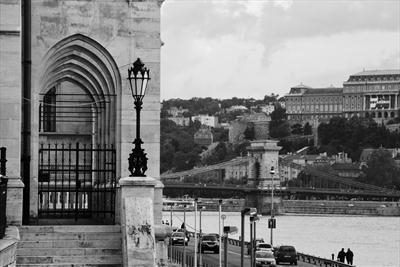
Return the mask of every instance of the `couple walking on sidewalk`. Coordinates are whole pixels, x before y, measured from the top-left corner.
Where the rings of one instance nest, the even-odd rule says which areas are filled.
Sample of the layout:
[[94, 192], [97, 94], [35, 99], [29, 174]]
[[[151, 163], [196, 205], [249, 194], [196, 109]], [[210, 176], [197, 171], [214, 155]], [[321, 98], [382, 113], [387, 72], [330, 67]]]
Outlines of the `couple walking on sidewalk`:
[[352, 265], [353, 265], [353, 259], [354, 255], [352, 251], [351, 251], [349, 247], [346, 253], [344, 250], [344, 248], [342, 248], [341, 252], [340, 250], [337, 256], [337, 260], [344, 263], [346, 258], [347, 264]]

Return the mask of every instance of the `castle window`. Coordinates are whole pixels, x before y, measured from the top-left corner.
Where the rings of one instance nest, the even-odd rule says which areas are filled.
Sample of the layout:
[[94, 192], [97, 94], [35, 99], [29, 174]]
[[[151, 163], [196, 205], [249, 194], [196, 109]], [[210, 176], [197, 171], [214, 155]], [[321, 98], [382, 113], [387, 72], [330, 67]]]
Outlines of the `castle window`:
[[56, 132], [56, 92], [55, 88], [51, 88], [45, 95], [43, 99], [43, 106], [42, 119], [43, 131], [46, 132]]

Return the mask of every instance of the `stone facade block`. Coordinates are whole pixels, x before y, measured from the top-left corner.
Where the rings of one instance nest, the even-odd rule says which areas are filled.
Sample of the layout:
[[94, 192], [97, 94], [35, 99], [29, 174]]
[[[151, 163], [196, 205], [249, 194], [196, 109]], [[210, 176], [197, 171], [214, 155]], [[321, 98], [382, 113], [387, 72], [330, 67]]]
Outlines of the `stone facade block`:
[[8, 177], [7, 192], [6, 214], [7, 218], [7, 224], [10, 225], [22, 225], [22, 209], [23, 193], [23, 189], [24, 185], [19, 177]]

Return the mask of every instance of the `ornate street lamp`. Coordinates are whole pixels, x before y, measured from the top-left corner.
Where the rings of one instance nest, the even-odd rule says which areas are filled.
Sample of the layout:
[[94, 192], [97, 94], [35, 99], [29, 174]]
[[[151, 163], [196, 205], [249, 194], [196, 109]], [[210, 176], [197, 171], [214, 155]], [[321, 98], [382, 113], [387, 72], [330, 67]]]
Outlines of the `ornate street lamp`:
[[139, 58], [138, 58], [128, 70], [128, 79], [133, 98], [136, 111], [136, 138], [133, 143], [135, 146], [132, 152], [129, 156], [129, 166], [128, 168], [131, 174], [130, 176], [140, 176], [144, 177], [147, 169], [147, 160], [146, 153], [144, 153], [144, 149], [141, 148], [142, 141], [140, 137], [140, 111], [142, 108], [143, 101], [142, 101], [145, 94], [148, 81], [150, 80], [149, 75], [149, 71], [144, 65]]

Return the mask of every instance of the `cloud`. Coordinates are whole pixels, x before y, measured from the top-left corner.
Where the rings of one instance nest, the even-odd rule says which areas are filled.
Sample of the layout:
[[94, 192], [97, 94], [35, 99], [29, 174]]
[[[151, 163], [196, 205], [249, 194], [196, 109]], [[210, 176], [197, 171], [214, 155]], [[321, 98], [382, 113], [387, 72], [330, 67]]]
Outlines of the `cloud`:
[[222, 97], [245, 96], [260, 97], [272, 92], [283, 94], [288, 92], [290, 86], [296, 85], [302, 81], [313, 86], [328, 86], [332, 83], [338, 87], [352, 73], [357, 72], [364, 68], [400, 68], [398, 56], [400, 52], [400, 1], [316, 1], [312, 0], [292, 1], [231, 1], [225, 0], [203, 1], [169, 1], [163, 3], [162, 10], [161, 39], [166, 43], [162, 48], [161, 69], [162, 87], [161, 92], [162, 98], [203, 96]]

